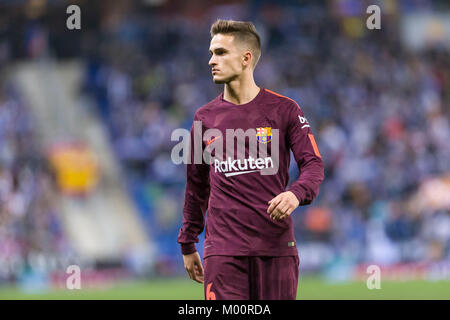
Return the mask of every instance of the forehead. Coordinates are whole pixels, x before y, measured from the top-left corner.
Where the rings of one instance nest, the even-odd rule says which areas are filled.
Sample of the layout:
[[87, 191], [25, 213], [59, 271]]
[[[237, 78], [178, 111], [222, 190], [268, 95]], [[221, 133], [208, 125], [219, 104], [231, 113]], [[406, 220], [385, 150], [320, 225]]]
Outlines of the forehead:
[[231, 49], [235, 46], [234, 43], [234, 37], [233, 35], [223, 34], [217, 34], [211, 39], [209, 51], [212, 51], [217, 48], [222, 48]]

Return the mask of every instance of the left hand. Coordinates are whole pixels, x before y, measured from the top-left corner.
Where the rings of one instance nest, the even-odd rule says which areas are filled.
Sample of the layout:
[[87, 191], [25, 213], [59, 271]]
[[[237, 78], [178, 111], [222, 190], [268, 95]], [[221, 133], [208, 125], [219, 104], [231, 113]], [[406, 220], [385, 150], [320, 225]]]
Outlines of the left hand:
[[267, 203], [270, 204], [266, 212], [270, 214], [270, 218], [276, 220], [282, 220], [288, 217], [299, 205], [299, 201], [295, 195], [292, 192], [288, 191], [279, 194], [274, 198]]

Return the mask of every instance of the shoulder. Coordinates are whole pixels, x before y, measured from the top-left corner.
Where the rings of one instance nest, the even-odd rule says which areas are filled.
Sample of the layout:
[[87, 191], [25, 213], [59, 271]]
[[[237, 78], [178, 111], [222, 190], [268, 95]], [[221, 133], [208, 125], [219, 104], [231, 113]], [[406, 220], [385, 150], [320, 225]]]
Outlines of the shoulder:
[[214, 108], [216, 106], [220, 103], [221, 94], [215, 98], [202, 106], [195, 112], [194, 119], [196, 120], [200, 120], [205, 119], [208, 115]]
[[[284, 126], [290, 133], [292, 129], [300, 128], [299, 129], [309, 128], [310, 127], [309, 123], [304, 114], [299, 104], [293, 99], [287, 96], [266, 89], [267, 95], [268, 97], [270, 93], [271, 98], [275, 101], [278, 113], [281, 119]], [[301, 129], [296, 132], [303, 132]]]
[[289, 97], [273, 91], [268, 89], [264, 89], [265, 91], [265, 98], [266, 102], [270, 104], [275, 104], [280, 110], [278, 111], [285, 112], [292, 112], [301, 111], [300, 105], [293, 99]]

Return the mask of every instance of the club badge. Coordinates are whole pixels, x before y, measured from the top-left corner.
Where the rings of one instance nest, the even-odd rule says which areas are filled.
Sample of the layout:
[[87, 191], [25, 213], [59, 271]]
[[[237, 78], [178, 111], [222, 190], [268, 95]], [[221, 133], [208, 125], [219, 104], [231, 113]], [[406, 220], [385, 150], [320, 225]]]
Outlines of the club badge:
[[257, 140], [262, 143], [267, 143], [271, 141], [271, 136], [272, 138], [271, 131], [271, 127], [259, 127], [258, 129], [257, 127], [257, 132], [256, 137], [257, 135]]

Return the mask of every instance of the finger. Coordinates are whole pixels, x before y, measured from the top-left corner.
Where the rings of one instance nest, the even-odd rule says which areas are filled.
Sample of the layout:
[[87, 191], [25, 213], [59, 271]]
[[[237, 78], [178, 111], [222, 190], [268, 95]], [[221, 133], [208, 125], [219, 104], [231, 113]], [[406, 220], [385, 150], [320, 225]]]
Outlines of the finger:
[[278, 220], [281, 216], [285, 214], [285, 213], [289, 208], [289, 204], [287, 202], [283, 201], [283, 202], [279, 204], [276, 210], [274, 210], [273, 218], [274, 220]]
[[201, 265], [196, 265], [195, 267], [195, 271], [196, 281], [200, 283], [204, 283], [204, 280], [203, 269]]
[[271, 212], [276, 205], [276, 198], [273, 199], [269, 201], [271, 202], [268, 203], [270, 203], [267, 210], [267, 213], [271, 213]]
[[199, 276], [195, 274], [194, 273], [193, 280], [199, 283], [204, 283], [203, 278], [203, 276]]
[[195, 281], [199, 283], [204, 283], [204, 277], [199, 275], [196, 275]]
[[279, 220], [283, 220], [287, 218], [289, 216], [288, 213], [284, 213], [286, 214], [282, 214], [278, 219]]
[[200, 276], [196, 274], [194, 274], [194, 278], [193, 280], [199, 283], [204, 283], [204, 281], [203, 276]]
[[198, 281], [196, 272], [195, 268], [196, 270], [195, 265], [190, 272], [190, 275], [191, 279], [197, 282], [199, 282], [199, 279]]
[[287, 204], [285, 208], [283, 209], [281, 215], [280, 213], [279, 219], [281, 219], [281, 217], [288, 215], [288, 213], [291, 209], [292, 208], [290, 204]]
[[198, 266], [198, 269], [199, 275], [203, 276], [204, 274], [204, 270], [201, 263], [200, 263], [196, 266]]
[[283, 198], [281, 197], [280, 197], [278, 202], [277, 203], [277, 204], [272, 210], [270, 214], [271, 214], [271, 217], [276, 216], [277, 216], [279, 210], [283, 208], [285, 206], [285, 202]]
[[186, 270], [191, 280], [192, 279], [193, 281], [193, 273], [191, 269], [187, 267], [185, 267]]
[[272, 201], [267, 211], [268, 214], [272, 213], [272, 212], [277, 206], [281, 201], [282, 199], [278, 197], [275, 198], [270, 201]]
[[202, 283], [204, 283], [204, 276], [201, 275], [197, 275], [197, 282]]
[[294, 208], [289, 208], [285, 214], [280, 217], [280, 220], [287, 219], [285, 218], [289, 217], [294, 210]]
[[204, 281], [203, 277], [204, 273], [203, 267], [201, 262], [200, 259], [195, 259], [193, 266], [193, 273], [194, 279], [196, 282], [203, 283]]

